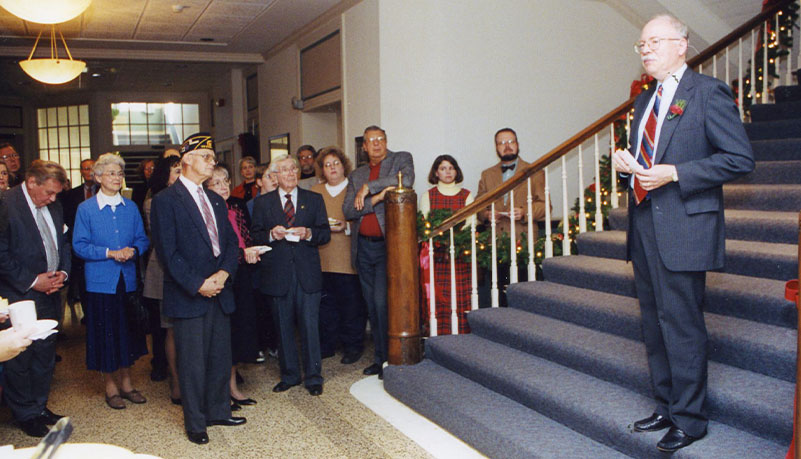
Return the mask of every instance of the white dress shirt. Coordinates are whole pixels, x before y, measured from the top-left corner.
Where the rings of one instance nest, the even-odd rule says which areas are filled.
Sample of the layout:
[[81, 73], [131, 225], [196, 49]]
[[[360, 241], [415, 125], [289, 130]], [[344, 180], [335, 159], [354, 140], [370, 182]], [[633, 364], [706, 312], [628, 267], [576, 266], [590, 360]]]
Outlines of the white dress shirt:
[[[180, 174], [179, 179], [187, 189], [195, 202], [199, 210], [204, 221], [201, 200], [202, 198], [208, 206], [214, 222], [215, 228], [218, 228], [215, 214], [211, 203], [202, 186], [196, 184], [184, 176]], [[198, 193], [198, 189], [200, 189], [201, 193]]]
[[[680, 81], [687, 67], [685, 63], [674, 73], [668, 76], [664, 81], [660, 83], [663, 86], [662, 91], [662, 95], [660, 103], [654, 142], [654, 155], [656, 155], [661, 130], [663, 123], [669, 112], [669, 108], [672, 104], [674, 96]], [[639, 157], [643, 133], [648, 119], [653, 108], [656, 97], [656, 90], [648, 104], [638, 127], [638, 142], [636, 146], [636, 151], [635, 160]]]

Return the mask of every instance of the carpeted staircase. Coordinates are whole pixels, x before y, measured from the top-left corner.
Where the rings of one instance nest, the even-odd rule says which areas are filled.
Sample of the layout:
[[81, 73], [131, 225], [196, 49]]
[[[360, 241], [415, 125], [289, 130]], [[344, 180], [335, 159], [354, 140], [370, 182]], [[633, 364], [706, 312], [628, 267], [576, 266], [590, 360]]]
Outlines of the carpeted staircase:
[[[508, 289], [509, 308], [483, 309], [468, 314], [472, 335], [431, 337], [426, 343], [426, 360], [414, 366], [391, 366], [385, 370], [384, 387], [389, 393], [490, 457], [661, 457], [655, 446], [663, 433], [632, 433], [630, 423], [651, 414], [654, 408], [631, 265], [625, 262], [626, 208], [610, 212], [610, 231], [582, 234], [578, 240], [579, 255], [547, 259], [543, 265], [544, 281], [515, 284]], [[777, 104], [752, 107], [752, 123], [746, 125], [758, 164], [752, 174], [724, 187], [727, 233], [725, 272], [710, 272], [707, 278], [705, 316], [710, 339], [708, 409], [711, 419], [707, 438], [675, 453], [676, 457], [742, 458], [783, 457], [791, 440], [796, 356], [796, 305], [784, 299], [784, 281], [797, 277], [798, 212], [801, 208], [801, 86], [776, 89]]]

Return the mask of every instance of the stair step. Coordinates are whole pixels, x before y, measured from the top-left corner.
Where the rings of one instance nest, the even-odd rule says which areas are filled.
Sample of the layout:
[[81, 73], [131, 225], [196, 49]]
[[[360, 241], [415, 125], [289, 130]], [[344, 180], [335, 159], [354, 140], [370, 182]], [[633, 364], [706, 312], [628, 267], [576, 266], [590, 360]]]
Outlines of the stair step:
[[750, 106], [751, 114], [751, 118], [752, 122], [772, 121], [797, 118], [801, 117], [801, 101], [790, 101], [786, 102], [773, 104], [754, 104]]
[[[514, 284], [509, 287], [507, 291], [510, 307], [590, 328], [636, 341], [642, 341], [641, 320], [639, 305], [635, 298], [594, 291], [582, 288], [562, 285], [546, 281]], [[797, 333], [792, 329], [706, 312], [705, 320], [709, 335], [709, 359], [746, 370], [791, 382], [795, 381]]]
[[387, 392], [416, 411], [470, 444], [488, 457], [530, 458], [561, 457], [627, 457], [621, 453], [590, 439], [571, 429], [529, 408], [442, 367], [428, 359], [412, 366], [390, 366], [385, 369], [384, 387]]
[[724, 208], [729, 209], [754, 210], [769, 210], [794, 212], [798, 213], [801, 208], [801, 185], [749, 185], [729, 184], [724, 186]]
[[789, 119], [770, 121], [755, 122], [744, 124], [746, 132], [750, 140], [767, 140], [791, 138], [797, 138], [801, 137], [801, 118], [796, 119]]
[[[758, 275], [759, 277], [786, 281], [797, 277], [798, 269], [798, 251], [797, 244], [788, 244], [733, 240], [727, 240], [725, 255], [726, 259], [724, 268], [726, 273], [745, 275]], [[626, 259], [626, 231], [613, 231], [589, 232], [581, 234], [577, 237], [578, 251], [581, 255], [619, 259]]]
[[[472, 333], [501, 345], [511, 346], [518, 350], [624, 387], [648, 397], [652, 396], [645, 345], [641, 342], [609, 334], [567, 322], [512, 308], [479, 310], [471, 313], [470, 322]], [[792, 436], [792, 401], [795, 387], [793, 383], [710, 361], [707, 406], [711, 418], [750, 432], [779, 441]]]
[[797, 138], [791, 139], [755, 140], [751, 141], [751, 143], [754, 154], [754, 160], [759, 161], [797, 160], [798, 160], [801, 149], [801, 139]]
[[774, 96], [776, 101], [781, 103], [795, 101], [801, 101], [801, 86], [797, 85], [790, 86], [779, 86], [774, 89]]
[[[773, 184], [777, 185], [784, 184], [801, 184], [801, 161], [793, 160], [788, 160], [784, 161], [757, 161], [755, 168], [751, 173], [744, 176], [731, 182], [733, 184]], [[801, 158], [801, 151], [796, 155]]]
[[[704, 302], [704, 311], [790, 328], [796, 328], [797, 312], [794, 303], [784, 299], [785, 282], [781, 281], [726, 273], [708, 272], [706, 278], [706, 288]], [[623, 260], [574, 255], [546, 259], [542, 266], [545, 280], [551, 282], [636, 298], [632, 266]]]
[[[786, 244], [797, 244], [799, 236], [798, 221], [798, 213], [790, 212], [747, 210], [726, 209], [724, 215], [727, 241], [732, 240], [757, 241]], [[628, 227], [628, 217], [627, 208], [620, 207], [616, 209], [611, 209], [609, 213], [610, 230], [626, 231]]]
[[[427, 340], [426, 353], [435, 362], [478, 383], [518, 402], [584, 435], [634, 457], [663, 457], [654, 446], [664, 432], [633, 433], [629, 426], [632, 421], [650, 415], [655, 407], [652, 399], [620, 386], [604, 381], [544, 359], [493, 342], [472, 334], [435, 337]], [[776, 442], [713, 420], [709, 426], [705, 439], [679, 451], [675, 457], [770, 457], [783, 455], [787, 449], [787, 442]]]

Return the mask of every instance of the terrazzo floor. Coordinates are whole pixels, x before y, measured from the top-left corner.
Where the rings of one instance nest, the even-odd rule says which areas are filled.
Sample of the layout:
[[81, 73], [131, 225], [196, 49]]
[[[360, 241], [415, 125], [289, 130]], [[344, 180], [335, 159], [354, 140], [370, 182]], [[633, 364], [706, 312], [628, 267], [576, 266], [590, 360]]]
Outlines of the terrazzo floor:
[[[202, 446], [190, 443], [185, 437], [181, 408], [169, 402], [167, 381], [155, 383], [149, 379], [149, 355], [140, 359], [132, 370], [134, 385], [149, 399], [145, 405], [128, 404], [125, 410], [113, 410], [104, 403], [103, 382], [99, 373], [86, 370], [84, 328], [66, 319], [65, 325], [66, 338], [59, 341], [58, 352], [64, 360], [57, 364], [48, 406], [56, 413], [71, 416], [74, 427], [70, 442], [110, 443], [136, 452], [167, 458], [219, 458], [230, 457], [253, 458], [425, 458], [432, 456], [352, 396], [349, 390], [354, 383], [365, 378], [361, 372], [371, 362], [372, 348], [367, 348], [361, 361], [351, 365], [340, 364], [340, 355], [323, 360], [324, 394], [314, 398], [300, 385], [277, 395], [270, 390], [279, 379], [278, 361], [270, 357], [265, 364], [245, 364], [240, 371], [245, 380], [239, 389], [259, 402], [256, 406], [245, 407], [234, 415], [247, 417], [247, 424], [235, 427], [208, 427], [210, 443]], [[0, 445], [13, 444], [16, 448], [33, 446], [39, 441], [26, 435], [14, 425], [8, 408], [0, 407]]]

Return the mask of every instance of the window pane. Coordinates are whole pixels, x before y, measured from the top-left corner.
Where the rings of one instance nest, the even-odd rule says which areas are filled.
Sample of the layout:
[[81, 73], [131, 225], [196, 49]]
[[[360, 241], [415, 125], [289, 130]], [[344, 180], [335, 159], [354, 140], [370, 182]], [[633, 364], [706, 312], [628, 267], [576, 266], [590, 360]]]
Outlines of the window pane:
[[199, 104], [182, 104], [183, 110], [183, 124], [199, 124]]
[[147, 124], [165, 124], [165, 119], [164, 112], [162, 104], [154, 104], [150, 103], [152, 104], [147, 104]]
[[164, 111], [167, 124], [182, 124], [182, 119], [181, 104], [169, 103], [164, 104]]
[[129, 104], [125, 103], [118, 104], [112, 104], [112, 122], [116, 124], [119, 123], [129, 123]]
[[58, 132], [57, 128], [49, 128], [48, 131], [48, 146], [50, 149], [57, 148], [58, 146]]
[[146, 113], [146, 104], [142, 103], [130, 103], [129, 106], [130, 116], [130, 120], [131, 124], [146, 124], [147, 120]]
[[42, 149], [47, 149], [48, 147], [47, 129], [39, 129], [39, 148]]
[[81, 160], [90, 158], [91, 157], [91, 153], [90, 149], [86, 148], [84, 149], [82, 149], [80, 154]]
[[58, 162], [63, 166], [69, 166], [69, 150], [67, 149], [59, 149], [59, 158]]
[[81, 126], [80, 129], [80, 143], [79, 145], [83, 147], [89, 147], [90, 145], [90, 135], [89, 126]]
[[70, 158], [70, 167], [73, 169], [80, 169], [80, 165], [81, 159], [79, 154], [79, 150], [72, 149], [71, 151]]
[[52, 107], [47, 109], [48, 128], [49, 127], [58, 125], [57, 124], [57, 109], [54, 107]]
[[195, 133], [199, 132], [199, 125], [195, 124], [190, 124], [192, 125], [185, 125], [184, 128], [184, 138]]
[[67, 107], [57, 107], [58, 117], [58, 122], [57, 120], [59, 126], [66, 126], [68, 123], [67, 111]]
[[78, 106], [69, 106], [68, 108], [69, 122], [70, 125], [78, 125], [79, 123]]
[[69, 128], [69, 137], [70, 146], [72, 147], [76, 147], [80, 146], [80, 132], [79, 127], [75, 126]]
[[144, 145], [148, 144], [147, 125], [139, 125], [131, 124], [130, 145]]
[[174, 144], [181, 144], [183, 140], [183, 133], [181, 125], [166, 125], [166, 132], [169, 139], [167, 143]]
[[89, 123], [88, 105], [81, 105], [79, 106], [79, 110], [80, 118], [79, 116], [80, 124], [82, 124], [88, 125]]
[[46, 127], [47, 125], [47, 114], [46, 109], [38, 109], [37, 112], [37, 116], [38, 126], [41, 127]]
[[59, 135], [59, 147], [62, 148], [69, 147], [69, 132], [67, 127], [59, 127], [58, 131]]
[[71, 184], [74, 188], [75, 187], [82, 183], [81, 175], [79, 170], [75, 171], [71, 171], [70, 174], [70, 178]]
[[156, 125], [149, 125], [149, 140], [151, 144], [163, 144], [167, 143], [167, 138], [164, 124], [160, 124]]

